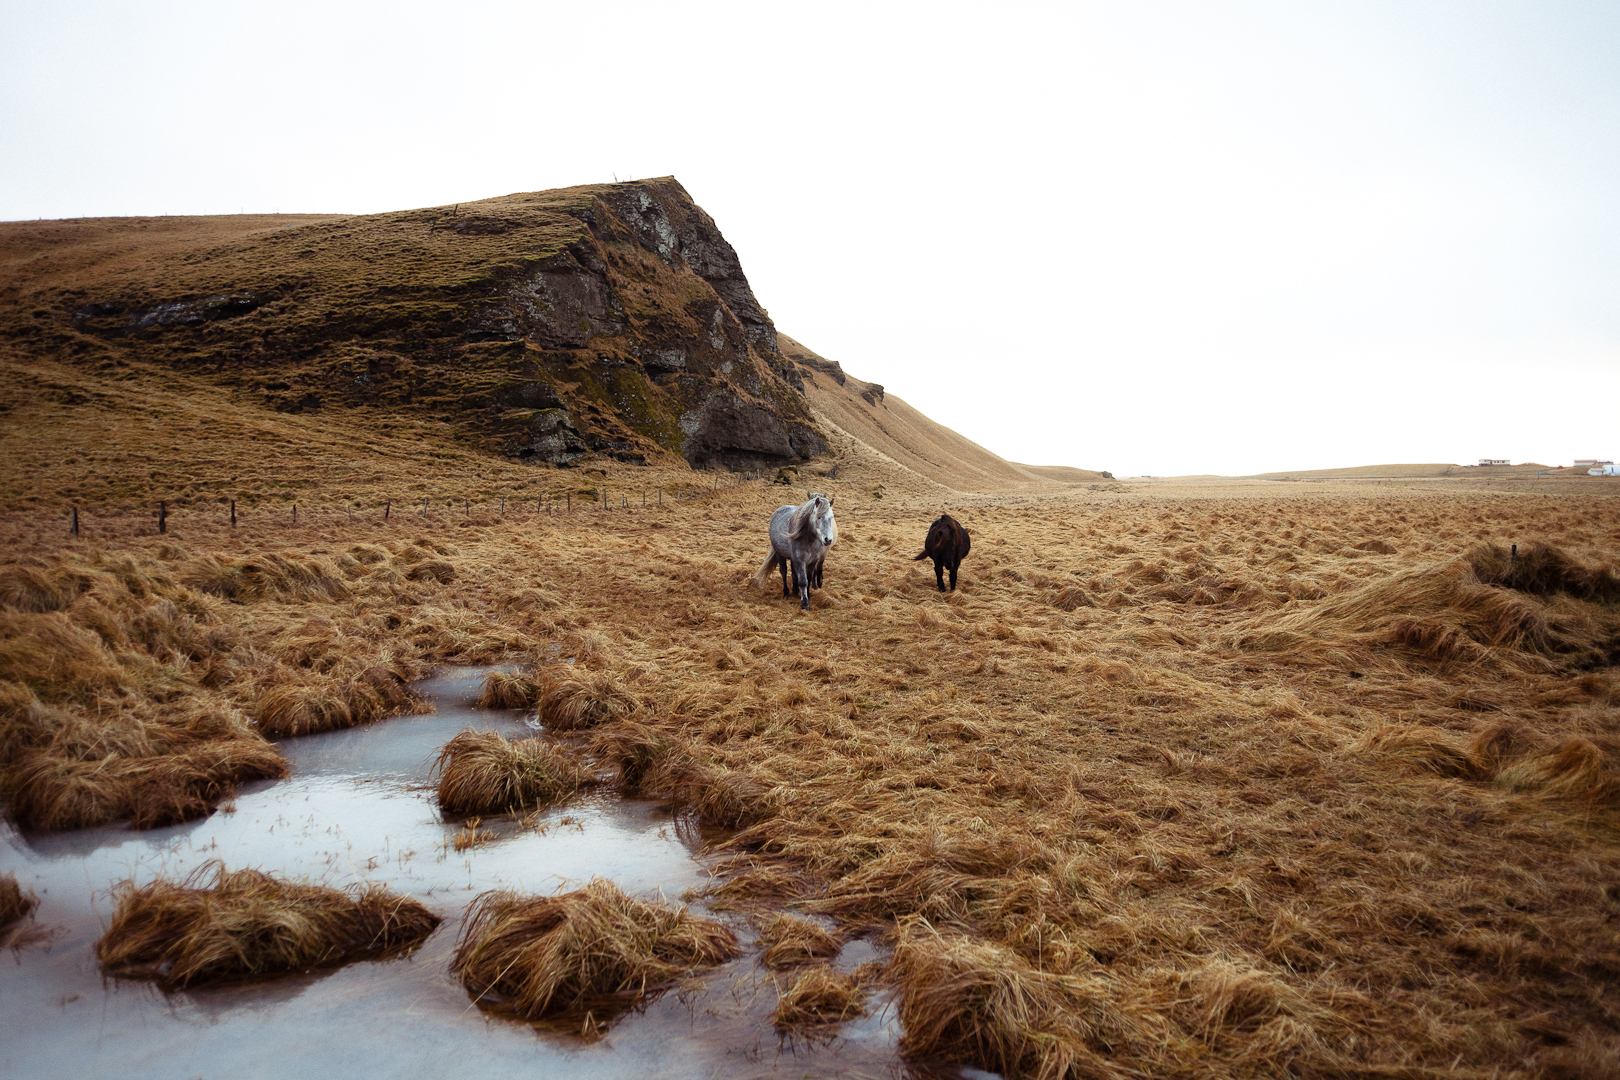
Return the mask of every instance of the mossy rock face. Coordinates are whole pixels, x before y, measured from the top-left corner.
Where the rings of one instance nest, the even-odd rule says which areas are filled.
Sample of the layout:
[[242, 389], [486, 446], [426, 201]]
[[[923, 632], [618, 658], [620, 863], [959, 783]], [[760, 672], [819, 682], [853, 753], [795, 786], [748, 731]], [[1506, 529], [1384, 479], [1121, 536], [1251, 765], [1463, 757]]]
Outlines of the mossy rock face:
[[[11, 335], [23, 352], [166, 365], [208, 375], [272, 409], [301, 412], [358, 407], [451, 420], [458, 434], [496, 453], [566, 465], [597, 454], [636, 462], [683, 457], [693, 465], [760, 468], [827, 453], [827, 440], [812, 418], [798, 367], [780, 353], [775, 328], [753, 294], [734, 250], [674, 178], [506, 196], [473, 204], [359, 217], [293, 218], [286, 224], [102, 272], [87, 293], [83, 278], [34, 289], [27, 318], [20, 309], [0, 313], [0, 333], [12, 322], [29, 321], [26, 332]], [[87, 223], [29, 223], [29, 243], [73, 257], [75, 246], [116, 243], [123, 235], [186, 227], [186, 219], [111, 219]], [[209, 219], [190, 219], [198, 236]]]

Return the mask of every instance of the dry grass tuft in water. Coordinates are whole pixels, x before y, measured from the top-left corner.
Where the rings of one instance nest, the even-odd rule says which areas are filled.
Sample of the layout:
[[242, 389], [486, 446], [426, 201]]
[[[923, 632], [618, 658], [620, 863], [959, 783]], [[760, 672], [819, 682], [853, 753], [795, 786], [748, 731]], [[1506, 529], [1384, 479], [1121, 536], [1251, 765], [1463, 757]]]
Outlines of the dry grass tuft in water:
[[482, 690], [474, 705], [479, 708], [507, 709], [534, 708], [539, 703], [540, 687], [533, 679], [520, 673], [492, 672], [483, 679]]
[[215, 981], [267, 976], [391, 955], [416, 948], [442, 920], [414, 899], [398, 895], [381, 886], [353, 886], [349, 891], [285, 882], [253, 869], [229, 872], [218, 862], [204, 865], [179, 884], [161, 879], [139, 888], [129, 881], [116, 888], [117, 909], [96, 950], [104, 972], [115, 977], [151, 979], [173, 989]]
[[454, 813], [505, 813], [563, 800], [591, 777], [587, 768], [569, 758], [554, 744], [538, 737], [509, 741], [496, 732], [463, 731], [448, 742], [439, 753], [434, 766], [439, 773], [438, 798], [441, 807]]
[[763, 948], [762, 962], [769, 968], [779, 969], [831, 958], [837, 955], [843, 946], [839, 939], [811, 921], [781, 914], [771, 921], [761, 932], [760, 941]]
[[24, 894], [14, 874], [0, 875], [0, 936], [13, 924], [28, 916], [38, 905], [38, 898], [31, 893]]
[[556, 730], [570, 730], [591, 727], [628, 716], [642, 707], [641, 700], [620, 685], [613, 673], [571, 669], [547, 680], [538, 700], [539, 715], [543, 723]]
[[840, 973], [822, 964], [802, 971], [787, 990], [779, 997], [774, 1023], [781, 1030], [802, 1030], [838, 1025], [865, 1012], [865, 990], [855, 976]]
[[713, 966], [739, 955], [736, 937], [729, 929], [677, 908], [633, 899], [606, 880], [595, 879], [582, 889], [552, 897], [530, 897], [503, 890], [482, 894], [472, 904], [451, 968], [475, 1000], [496, 1005], [530, 1020], [600, 1011], [605, 1014], [627, 1006], [695, 970]]
[[1034, 969], [1008, 947], [964, 935], [942, 933], [924, 923], [915, 922], [903, 928], [893, 965], [900, 992], [901, 1049], [910, 1059], [964, 1062], [1008, 1076], [1067, 1078], [1125, 1076], [1109, 1059], [1116, 1053], [1146, 1041], [1146, 1032], [1112, 1001], [1106, 980], [1094, 975], [1064, 974]]
[[260, 699], [255, 717], [261, 730], [275, 736], [290, 737], [364, 725], [422, 704], [410, 694], [408, 682], [411, 672], [407, 665], [397, 660], [390, 663], [375, 663], [314, 685], [296, 684], [271, 688]]

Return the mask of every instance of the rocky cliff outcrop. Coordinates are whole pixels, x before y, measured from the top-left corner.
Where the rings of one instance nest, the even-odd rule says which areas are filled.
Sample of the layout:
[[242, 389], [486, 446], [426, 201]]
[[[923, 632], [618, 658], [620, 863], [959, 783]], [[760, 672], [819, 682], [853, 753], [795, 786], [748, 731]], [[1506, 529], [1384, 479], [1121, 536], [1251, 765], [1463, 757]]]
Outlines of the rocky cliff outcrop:
[[[44, 272], [8, 287], [12, 342], [102, 365], [138, 360], [200, 371], [282, 411], [352, 408], [429, 413], [499, 453], [566, 465], [594, 453], [637, 462], [675, 454], [695, 465], [768, 466], [827, 452], [827, 441], [807, 406], [801, 369], [779, 351], [776, 328], [753, 294], [735, 252], [711, 219], [672, 178], [508, 196], [455, 207], [359, 217], [302, 219], [154, 262], [131, 263], [87, 277]], [[120, 237], [173, 219], [113, 219], [100, 221], [39, 223], [31, 239], [42, 271], [70, 264], [73, 245], [116, 247]]]

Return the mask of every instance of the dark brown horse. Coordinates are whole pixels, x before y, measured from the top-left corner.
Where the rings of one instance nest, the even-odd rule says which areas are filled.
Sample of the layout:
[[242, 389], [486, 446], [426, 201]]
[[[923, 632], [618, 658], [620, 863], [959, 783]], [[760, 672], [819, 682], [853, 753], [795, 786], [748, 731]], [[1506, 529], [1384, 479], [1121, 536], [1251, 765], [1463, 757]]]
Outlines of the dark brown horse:
[[933, 560], [939, 590], [945, 592], [944, 571], [948, 569], [950, 576], [950, 589], [954, 592], [957, 582], [957, 571], [962, 560], [970, 551], [971, 545], [968, 531], [947, 513], [931, 524], [927, 535], [924, 550], [912, 560], [918, 561], [928, 558]]

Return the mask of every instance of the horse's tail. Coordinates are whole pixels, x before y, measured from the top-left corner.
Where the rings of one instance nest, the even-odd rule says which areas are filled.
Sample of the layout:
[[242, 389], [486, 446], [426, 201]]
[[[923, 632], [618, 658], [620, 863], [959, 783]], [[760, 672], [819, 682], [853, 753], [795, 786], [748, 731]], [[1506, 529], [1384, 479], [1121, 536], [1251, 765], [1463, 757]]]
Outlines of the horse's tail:
[[773, 549], [771, 553], [752, 577], [753, 584], [758, 589], [763, 589], [768, 586], [770, 573], [778, 567], [782, 557]]
[[921, 553], [913, 557], [912, 561], [920, 561], [929, 557], [929, 551], [925, 548]]

